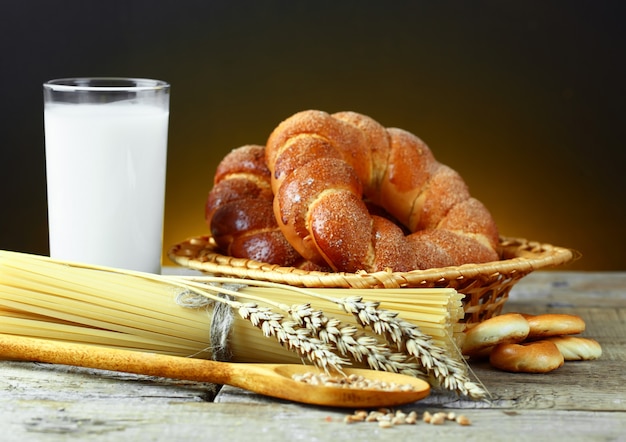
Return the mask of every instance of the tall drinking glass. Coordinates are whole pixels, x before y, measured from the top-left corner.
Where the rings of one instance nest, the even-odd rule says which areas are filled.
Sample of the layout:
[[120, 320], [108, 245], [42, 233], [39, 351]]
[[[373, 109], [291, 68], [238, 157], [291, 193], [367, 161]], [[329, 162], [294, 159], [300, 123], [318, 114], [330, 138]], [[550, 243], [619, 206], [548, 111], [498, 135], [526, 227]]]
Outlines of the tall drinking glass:
[[44, 115], [50, 254], [52, 258], [154, 273], [160, 273], [164, 206], [170, 87], [166, 82], [148, 79], [118, 78], [71, 78], [48, 81], [44, 85]]

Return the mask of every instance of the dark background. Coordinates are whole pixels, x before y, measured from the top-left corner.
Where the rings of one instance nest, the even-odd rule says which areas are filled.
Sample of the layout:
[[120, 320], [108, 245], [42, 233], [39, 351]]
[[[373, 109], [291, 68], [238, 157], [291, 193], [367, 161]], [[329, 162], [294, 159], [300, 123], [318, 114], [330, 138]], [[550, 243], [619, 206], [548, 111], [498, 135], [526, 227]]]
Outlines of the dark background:
[[70, 76], [129, 76], [159, 78], [172, 83], [171, 114], [164, 241], [167, 247], [190, 236], [204, 233], [203, 206], [217, 162], [231, 149], [247, 143], [262, 143], [281, 120], [300, 110], [312, 108], [328, 111], [353, 110], [372, 116], [386, 126], [397, 126], [414, 132], [430, 145], [438, 159], [461, 172], [472, 192], [490, 208], [504, 235], [522, 237], [577, 249], [584, 257], [565, 268], [591, 270], [626, 270], [624, 121], [626, 116], [624, 2], [560, 1], [258, 1], [251, 0], [59, 1], [4, 1], [1, 12], [0, 47], [2, 55], [0, 117], [0, 248], [45, 254], [48, 250], [41, 83], [49, 79]]

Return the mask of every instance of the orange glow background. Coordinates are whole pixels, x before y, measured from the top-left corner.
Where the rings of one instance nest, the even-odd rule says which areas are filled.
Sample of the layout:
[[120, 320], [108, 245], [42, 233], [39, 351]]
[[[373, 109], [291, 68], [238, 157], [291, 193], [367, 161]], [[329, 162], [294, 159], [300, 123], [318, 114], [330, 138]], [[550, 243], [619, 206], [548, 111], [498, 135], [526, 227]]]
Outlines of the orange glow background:
[[[361, 8], [348, 20], [348, 11], [334, 16], [329, 10], [310, 14], [290, 6], [297, 18], [288, 19], [285, 11], [262, 15], [263, 6], [239, 18], [237, 30], [218, 27], [206, 33], [231, 41], [231, 52], [222, 52], [211, 38], [189, 44], [206, 56], [175, 60], [180, 69], [188, 73], [185, 84], [174, 84], [165, 238], [166, 247], [189, 236], [205, 233], [202, 208], [218, 160], [231, 149], [247, 143], [263, 143], [273, 128], [292, 113], [311, 108], [329, 111], [352, 110], [368, 114], [387, 126], [396, 126], [412, 131], [428, 143], [439, 160], [460, 171], [474, 194], [490, 208], [503, 234], [574, 248], [584, 256], [567, 269], [626, 269], [624, 223], [623, 180], [624, 153], [620, 142], [611, 138], [619, 111], [607, 97], [614, 73], [602, 71], [605, 46], [581, 41], [591, 35], [601, 40], [603, 31], [574, 12], [542, 6], [536, 12], [519, 5], [492, 3], [490, 11], [466, 9], [466, 15], [423, 7], [428, 19], [420, 18], [419, 7], [394, 8], [390, 2], [387, 8]], [[182, 95], [190, 84], [194, 100]], [[228, 78], [224, 75], [223, 66], [228, 66]], [[253, 38], [244, 39], [244, 30]]]
[[[45, 253], [47, 245], [40, 84], [50, 78], [78, 75], [146, 76], [170, 81], [172, 90], [164, 242], [164, 250], [188, 237], [206, 233], [202, 210], [217, 164], [228, 151], [244, 144], [263, 143], [279, 121], [304, 108], [331, 111], [352, 110], [369, 115], [385, 125], [406, 128], [427, 142], [439, 160], [460, 171], [472, 193], [490, 208], [503, 235], [521, 237], [579, 250], [583, 258], [561, 269], [626, 270], [626, 247], [624, 191], [626, 96], [624, 57], [626, 42], [621, 5], [561, 2], [347, 1], [343, 2], [217, 1], [172, 2], [159, 0], [147, 6], [132, 1], [91, 15], [77, 7], [50, 25], [45, 4], [35, 11], [15, 3], [5, 15], [7, 25], [0, 36], [17, 44], [5, 54], [5, 77], [24, 82], [17, 90], [30, 90], [28, 99], [15, 95], [6, 101], [23, 103], [17, 110], [4, 107], [5, 129], [1, 143], [14, 149], [2, 151], [0, 179], [17, 194], [4, 192], [2, 205], [15, 215], [2, 221], [0, 247]], [[19, 204], [32, 202], [27, 210]]]

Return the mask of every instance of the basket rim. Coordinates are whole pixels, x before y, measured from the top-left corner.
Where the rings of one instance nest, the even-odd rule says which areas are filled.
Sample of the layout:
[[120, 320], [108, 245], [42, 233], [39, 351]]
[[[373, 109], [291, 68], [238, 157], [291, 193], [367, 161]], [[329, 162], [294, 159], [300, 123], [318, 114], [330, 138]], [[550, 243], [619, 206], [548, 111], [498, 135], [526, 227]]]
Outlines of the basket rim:
[[379, 287], [409, 287], [430, 286], [448, 281], [468, 279], [477, 280], [490, 280], [496, 278], [505, 278], [518, 279], [531, 272], [543, 268], [561, 265], [574, 260], [575, 252], [571, 249], [519, 238], [500, 236], [498, 250], [501, 260], [491, 262], [404, 272], [382, 271], [369, 273], [365, 272], [350, 273], [309, 271], [223, 255], [217, 251], [217, 247], [209, 234], [189, 238], [172, 246], [168, 252], [169, 258], [180, 266], [210, 274], [283, 283], [292, 285], [308, 287], [352, 287], [356, 288]]

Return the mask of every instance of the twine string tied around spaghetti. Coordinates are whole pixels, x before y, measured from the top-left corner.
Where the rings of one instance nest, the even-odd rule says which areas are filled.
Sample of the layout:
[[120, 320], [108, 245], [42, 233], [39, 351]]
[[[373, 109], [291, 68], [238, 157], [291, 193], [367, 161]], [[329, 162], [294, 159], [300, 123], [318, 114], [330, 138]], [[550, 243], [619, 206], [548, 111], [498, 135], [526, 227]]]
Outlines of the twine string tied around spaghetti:
[[[194, 309], [213, 307], [210, 322], [209, 338], [211, 359], [226, 363], [232, 359], [233, 354], [229, 346], [229, 338], [234, 322], [234, 314], [230, 304], [226, 302], [217, 302], [211, 299], [188, 290], [184, 290], [176, 296], [175, 303], [182, 307]], [[221, 287], [227, 290], [236, 292], [245, 287], [243, 284], [222, 284]], [[230, 294], [220, 292], [215, 295], [227, 301], [233, 301], [234, 297]], [[220, 287], [219, 283], [209, 283], [210, 286]]]

